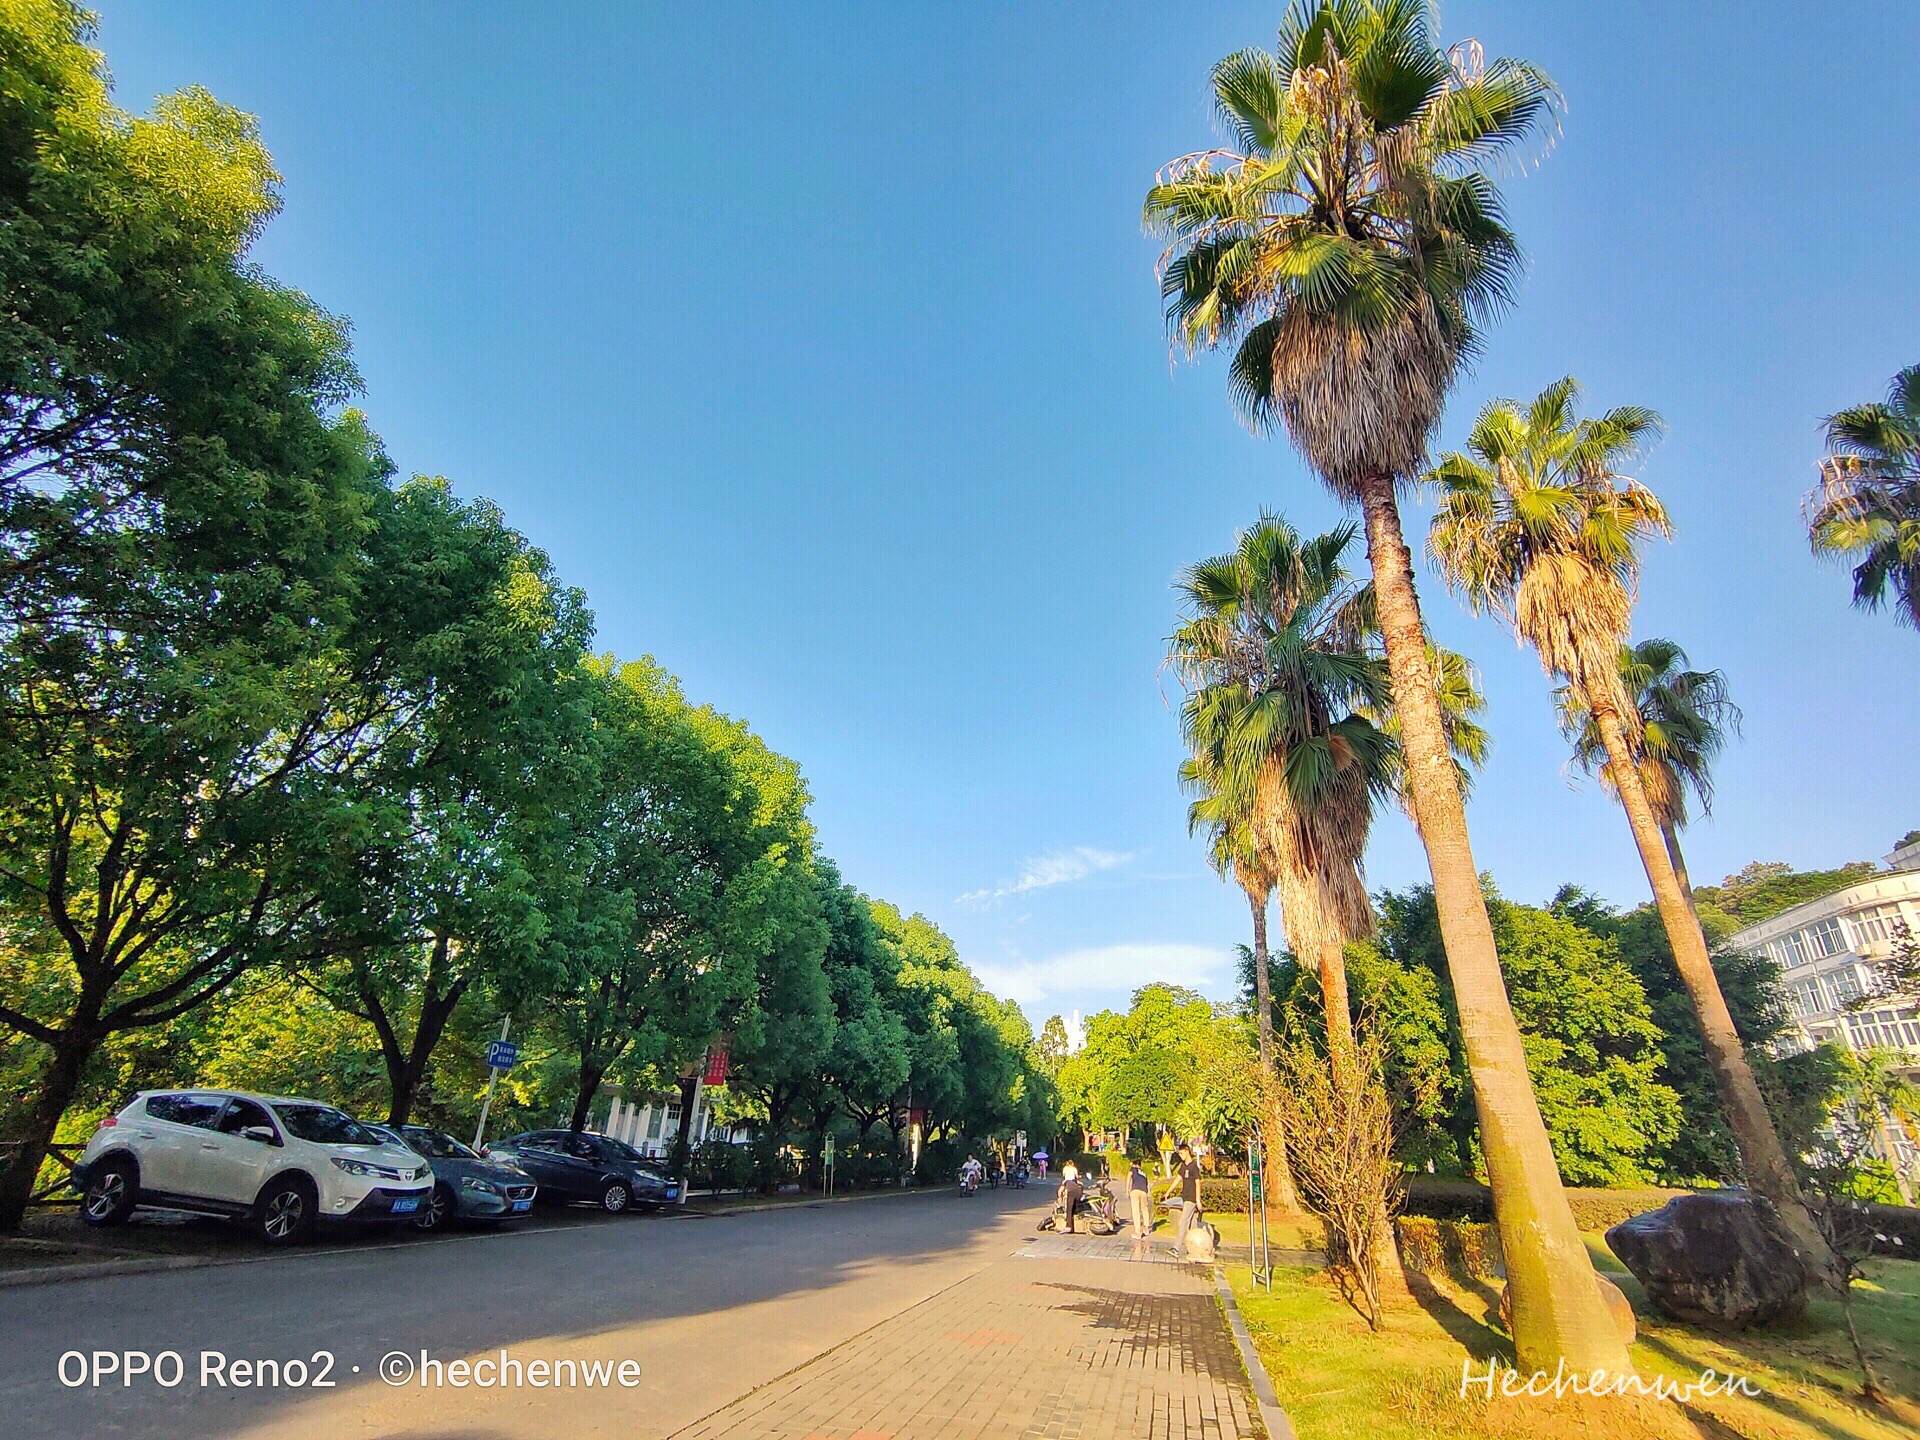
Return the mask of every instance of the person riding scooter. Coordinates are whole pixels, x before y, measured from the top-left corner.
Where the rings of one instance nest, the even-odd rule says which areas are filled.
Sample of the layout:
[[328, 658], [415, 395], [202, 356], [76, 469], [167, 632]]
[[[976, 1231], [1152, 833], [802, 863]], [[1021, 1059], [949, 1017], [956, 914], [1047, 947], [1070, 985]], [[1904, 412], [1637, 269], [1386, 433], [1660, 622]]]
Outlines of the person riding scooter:
[[959, 1175], [961, 1194], [970, 1195], [978, 1191], [983, 1173], [983, 1168], [978, 1158], [970, 1157], [961, 1165]]

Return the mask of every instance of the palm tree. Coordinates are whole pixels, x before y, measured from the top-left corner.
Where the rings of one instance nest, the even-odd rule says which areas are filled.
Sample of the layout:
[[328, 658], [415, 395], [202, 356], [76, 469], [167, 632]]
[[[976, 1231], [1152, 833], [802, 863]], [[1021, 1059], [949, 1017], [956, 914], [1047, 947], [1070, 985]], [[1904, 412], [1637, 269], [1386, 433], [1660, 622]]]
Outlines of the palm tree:
[[1871, 611], [1881, 607], [1892, 589], [1896, 618], [1920, 628], [1920, 364], [1903, 370], [1893, 378], [1887, 402], [1860, 404], [1825, 419], [1828, 454], [1821, 466], [1821, 484], [1808, 498], [1806, 509], [1811, 540], [1815, 553], [1854, 560], [1854, 605]]
[[[1187, 615], [1170, 642], [1170, 657], [1188, 690], [1181, 725], [1191, 753], [1181, 773], [1196, 798], [1189, 818], [1253, 852], [1258, 873], [1278, 890], [1289, 948], [1320, 977], [1332, 1063], [1343, 1070], [1353, 1054], [1343, 948], [1372, 931], [1372, 917], [1361, 866], [1375, 801], [1390, 791], [1394, 747], [1367, 712], [1387, 704], [1387, 676], [1368, 643], [1373, 630], [1370, 592], [1352, 582], [1341, 561], [1356, 532], [1351, 526], [1305, 541], [1283, 519], [1264, 517], [1240, 536], [1235, 552], [1193, 565], [1177, 583]], [[1264, 1059], [1271, 1059], [1270, 1010], [1262, 1015]], [[1256, 987], [1266, 979], [1256, 962]]]
[[1832, 1255], [1806, 1207], [1724, 1002], [1697, 916], [1679, 882], [1627, 730], [1629, 715], [1643, 729], [1619, 667], [1639, 575], [1639, 544], [1646, 536], [1670, 534], [1667, 512], [1650, 490], [1618, 473], [1662, 425], [1653, 411], [1627, 405], [1587, 420], [1576, 417], [1577, 383], [1569, 376], [1548, 387], [1524, 409], [1514, 400], [1495, 400], [1480, 413], [1465, 451], [1447, 454], [1426, 477], [1443, 492], [1428, 546], [1448, 582], [1475, 611], [1496, 610], [1537, 651], [1547, 672], [1564, 681], [1602, 740], [1613, 788], [1626, 812], [1680, 973], [1700, 1022], [1711, 1069], [1750, 1183], [1773, 1201], [1798, 1243], [1824, 1271]]
[[[1620, 649], [1620, 681], [1634, 713], [1626, 721], [1641, 780], [1681, 888], [1691, 901], [1691, 884], [1677, 834], [1689, 823], [1688, 794], [1694, 795], [1701, 814], [1710, 814], [1713, 795], [1711, 768], [1730, 734], [1739, 734], [1742, 717], [1721, 671], [1688, 670], [1688, 655], [1676, 641], [1652, 638]], [[1566, 685], [1555, 691], [1561, 727], [1573, 746], [1575, 761], [1617, 796], [1599, 727], [1574, 686]]]
[[1556, 1169], [1501, 973], [1443, 721], [1398, 507], [1398, 487], [1419, 473], [1448, 389], [1476, 343], [1476, 328], [1509, 301], [1520, 261], [1484, 164], [1536, 133], [1555, 108], [1552, 82], [1527, 62], [1484, 59], [1476, 45], [1439, 50], [1428, 0], [1301, 0], [1283, 17], [1275, 53], [1243, 49], [1214, 67], [1213, 92], [1231, 147], [1192, 154], [1165, 169], [1145, 202], [1147, 226], [1171, 241], [1160, 270], [1171, 332], [1190, 350], [1232, 345], [1231, 388], [1245, 415], [1260, 430], [1281, 424], [1325, 485], [1363, 511], [1375, 595], [1418, 827], [1427, 850], [1513, 1295], [1515, 1345], [1524, 1364], [1627, 1371], [1627, 1353], [1607, 1314]]

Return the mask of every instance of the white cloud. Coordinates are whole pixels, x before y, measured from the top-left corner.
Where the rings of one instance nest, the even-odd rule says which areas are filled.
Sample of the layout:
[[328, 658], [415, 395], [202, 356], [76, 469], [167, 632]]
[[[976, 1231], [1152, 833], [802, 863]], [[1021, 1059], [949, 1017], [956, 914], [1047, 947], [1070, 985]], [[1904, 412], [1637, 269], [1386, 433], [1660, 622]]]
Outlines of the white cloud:
[[956, 903], [984, 905], [1012, 896], [1079, 880], [1091, 874], [1123, 866], [1134, 858], [1131, 852], [1113, 852], [1086, 846], [1055, 849], [1025, 860], [1017, 879], [995, 888], [980, 889], [957, 897]]
[[1069, 994], [1112, 993], [1121, 1000], [1141, 985], [1158, 981], [1221, 992], [1233, 983], [1236, 959], [1230, 950], [1180, 943], [1139, 943], [1080, 949], [1039, 960], [977, 961], [971, 965], [983, 985], [993, 993], [1023, 1006], [1039, 1005], [1050, 996]]

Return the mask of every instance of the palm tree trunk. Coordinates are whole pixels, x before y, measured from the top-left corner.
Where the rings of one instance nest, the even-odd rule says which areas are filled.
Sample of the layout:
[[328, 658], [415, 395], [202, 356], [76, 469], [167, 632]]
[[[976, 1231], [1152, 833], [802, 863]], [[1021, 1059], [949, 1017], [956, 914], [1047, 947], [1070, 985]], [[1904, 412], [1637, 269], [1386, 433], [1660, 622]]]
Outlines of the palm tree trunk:
[[1616, 777], [1616, 791], [1627, 814], [1683, 982], [1689, 993], [1701, 1028], [1709, 1065], [1750, 1186], [1770, 1199], [1799, 1247], [1825, 1282], [1836, 1274], [1834, 1256], [1809, 1212], [1754, 1077], [1720, 989], [1698, 918], [1679, 880], [1637, 769], [1631, 764], [1625, 732], [1618, 711], [1604, 698], [1594, 697], [1593, 712]]
[[1255, 997], [1259, 1055], [1262, 1066], [1270, 1069], [1273, 1061], [1273, 1031], [1267, 924], [1267, 896], [1249, 888], [1247, 894], [1252, 914]]
[[1678, 884], [1688, 902], [1689, 908], [1693, 906], [1692, 888], [1682, 853], [1676, 828], [1670, 823], [1664, 823], [1660, 826], [1665, 848]]
[[1329, 1053], [1336, 1072], [1344, 1074], [1351, 1071], [1354, 1045], [1349, 994], [1343, 947], [1336, 938], [1329, 937], [1320, 947], [1317, 968], [1321, 984]]
[[[1255, 984], [1259, 1052], [1263, 1075], [1273, 1074], [1273, 1040], [1269, 950], [1267, 926], [1267, 896], [1250, 888], [1247, 892], [1253, 921]], [[1276, 1201], [1284, 1209], [1296, 1212], [1300, 1207], [1288, 1160], [1284, 1131], [1276, 1112], [1269, 1115], [1264, 1128], [1270, 1184]]]
[[1463, 803], [1445, 731], [1391, 475], [1375, 475], [1361, 489], [1378, 616], [1385, 644], [1415, 813], [1432, 872], [1441, 930], [1458, 1011], [1500, 1239], [1505, 1253], [1513, 1302], [1512, 1328], [1520, 1369], [1553, 1371], [1562, 1358], [1573, 1371], [1632, 1374], [1626, 1347], [1602, 1300], [1593, 1269], [1563, 1189], [1525, 1062], [1521, 1036], [1510, 1006], [1466, 827]]

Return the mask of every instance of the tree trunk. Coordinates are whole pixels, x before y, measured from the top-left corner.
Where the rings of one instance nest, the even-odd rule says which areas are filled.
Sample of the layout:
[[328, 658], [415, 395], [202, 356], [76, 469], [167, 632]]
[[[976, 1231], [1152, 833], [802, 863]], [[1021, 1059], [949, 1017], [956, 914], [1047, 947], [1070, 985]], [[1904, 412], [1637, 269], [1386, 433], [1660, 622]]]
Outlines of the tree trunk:
[[1246, 892], [1252, 914], [1255, 1002], [1259, 1055], [1262, 1066], [1270, 1069], [1273, 1062], [1272, 1002], [1270, 980], [1267, 923], [1267, 896], [1249, 887]]
[[1444, 947], [1455, 995], [1499, 1232], [1508, 1267], [1513, 1304], [1512, 1329], [1520, 1369], [1553, 1371], [1562, 1358], [1571, 1370], [1631, 1374], [1631, 1361], [1598, 1290], [1591, 1263], [1563, 1190], [1528, 1072], [1521, 1037], [1510, 1006], [1465, 823], [1464, 807], [1447, 741], [1391, 475], [1375, 475], [1361, 487], [1377, 606], [1401, 729], [1407, 778], [1423, 843], [1429, 856]]
[[467, 979], [463, 977], [441, 996], [423, 1000], [413, 1040], [404, 1062], [396, 1075], [390, 1065], [391, 1106], [387, 1124], [397, 1127], [407, 1123], [430, 1058], [467, 987]]
[[589, 1118], [591, 1106], [604, 1076], [604, 1068], [593, 1064], [583, 1055], [579, 1072], [579, 1082], [568, 1128], [571, 1133], [578, 1134], [583, 1131]]
[[1625, 732], [1618, 713], [1604, 698], [1592, 697], [1593, 712], [1616, 775], [1616, 791], [1627, 814], [1681, 978], [1688, 991], [1700, 1025], [1709, 1065], [1750, 1186], [1770, 1199], [1795, 1242], [1829, 1284], [1835, 1283], [1835, 1257], [1809, 1212], [1758, 1087], [1719, 986], [1699, 921], [1678, 879], [1637, 769], [1632, 766]]
[[84, 1068], [100, 1043], [92, 1034], [63, 1031], [39, 1077], [34, 1097], [15, 1133], [9, 1137], [16, 1142], [0, 1172], [0, 1233], [11, 1233], [18, 1228], [34, 1190], [35, 1183], [59, 1123], [79, 1087]]
[[1676, 828], [1670, 822], [1660, 826], [1665, 848], [1677, 882], [1691, 909], [1693, 905], [1692, 889], [1680, 845]]
[[[1247, 892], [1253, 919], [1255, 987], [1259, 1052], [1263, 1072], [1271, 1076], [1273, 1064], [1273, 1038], [1269, 948], [1267, 926], [1267, 897], [1249, 888]], [[1264, 1128], [1270, 1183], [1275, 1201], [1284, 1209], [1297, 1212], [1300, 1204], [1288, 1161], [1284, 1130], [1277, 1111], [1270, 1115]]]
[[1316, 967], [1321, 983], [1329, 1052], [1335, 1071], [1351, 1079], [1354, 1049], [1350, 1002], [1344, 958], [1344, 948], [1337, 940], [1329, 938], [1321, 944]]

